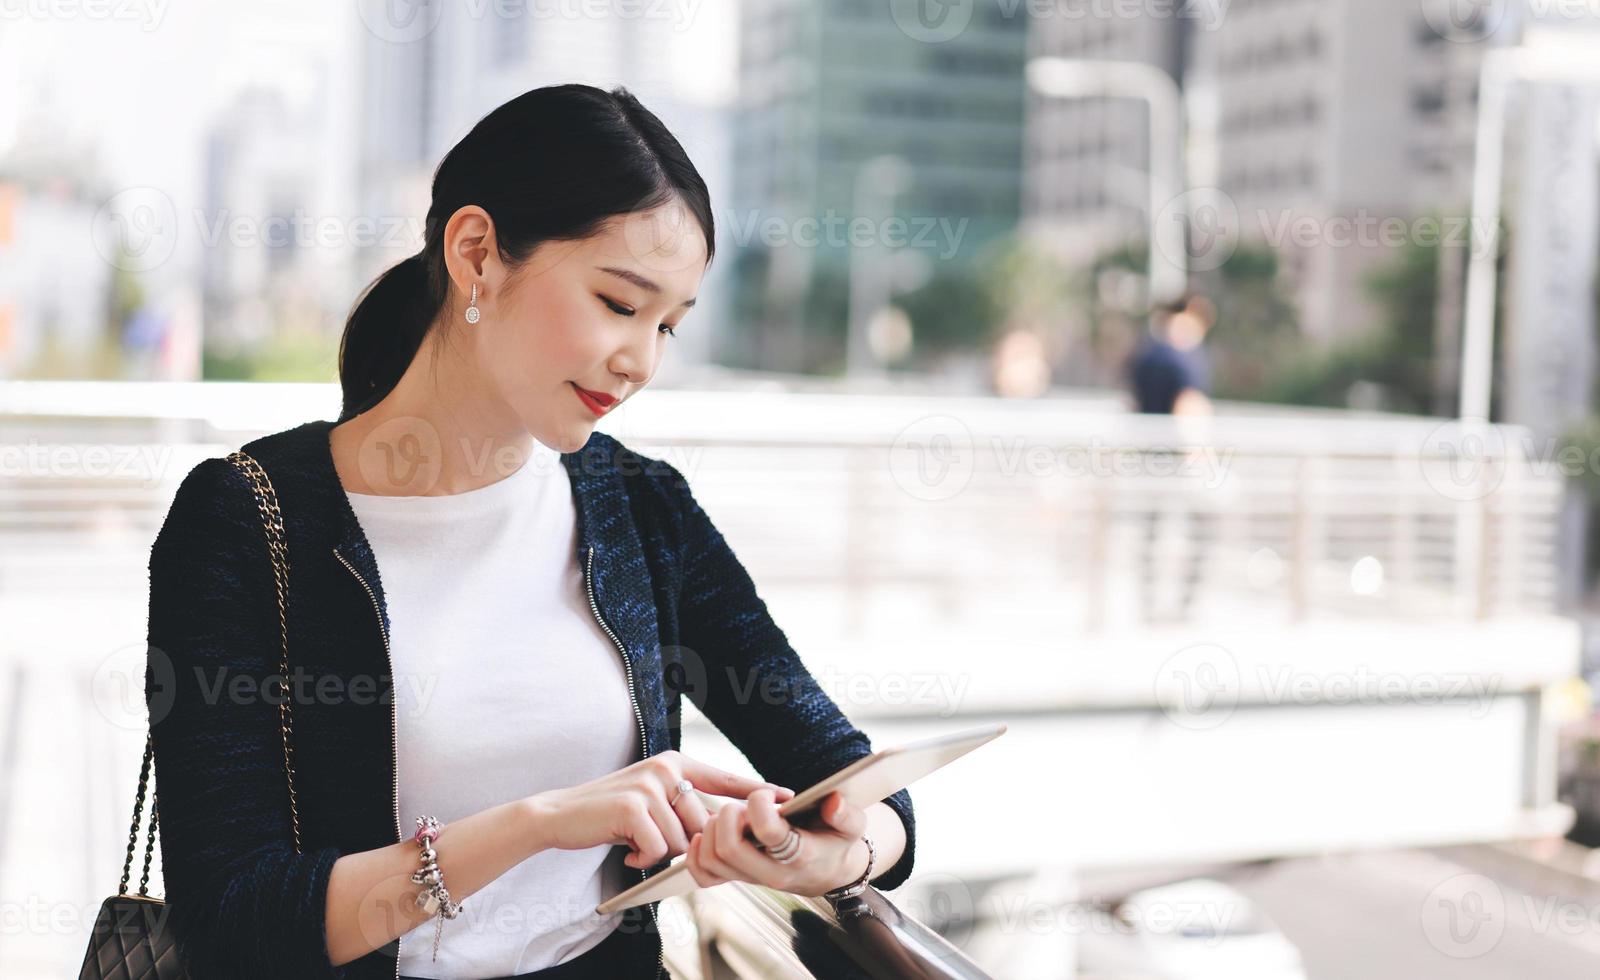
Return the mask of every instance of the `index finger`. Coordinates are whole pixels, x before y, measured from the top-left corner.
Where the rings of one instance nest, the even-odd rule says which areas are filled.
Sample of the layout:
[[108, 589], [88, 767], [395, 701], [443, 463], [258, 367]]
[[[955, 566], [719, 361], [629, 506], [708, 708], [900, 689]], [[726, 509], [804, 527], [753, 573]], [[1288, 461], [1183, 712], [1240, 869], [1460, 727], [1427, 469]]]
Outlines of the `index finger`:
[[697, 788], [705, 792], [743, 799], [755, 790], [764, 788], [773, 789], [781, 800], [793, 795], [791, 791], [768, 782], [728, 772], [685, 755], [682, 760], [683, 776]]

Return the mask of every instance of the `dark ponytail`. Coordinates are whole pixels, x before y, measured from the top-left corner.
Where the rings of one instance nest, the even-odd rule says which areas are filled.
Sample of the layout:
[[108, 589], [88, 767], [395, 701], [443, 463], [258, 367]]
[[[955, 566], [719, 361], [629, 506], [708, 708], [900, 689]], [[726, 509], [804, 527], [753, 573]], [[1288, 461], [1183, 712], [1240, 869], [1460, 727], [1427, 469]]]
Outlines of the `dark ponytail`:
[[493, 219], [501, 261], [514, 269], [544, 242], [587, 238], [610, 218], [679, 200], [698, 220], [705, 237], [708, 264], [714, 252], [714, 228], [708, 189], [682, 147], [661, 121], [622, 86], [606, 91], [589, 85], [571, 84], [534, 88], [488, 113], [446, 154], [435, 171], [421, 252], [383, 272], [361, 295], [347, 321], [340, 346], [339, 367], [343, 399], [340, 422], [369, 409], [393, 390], [449, 301], [451, 284], [443, 256], [445, 223], [465, 205], [480, 205]]

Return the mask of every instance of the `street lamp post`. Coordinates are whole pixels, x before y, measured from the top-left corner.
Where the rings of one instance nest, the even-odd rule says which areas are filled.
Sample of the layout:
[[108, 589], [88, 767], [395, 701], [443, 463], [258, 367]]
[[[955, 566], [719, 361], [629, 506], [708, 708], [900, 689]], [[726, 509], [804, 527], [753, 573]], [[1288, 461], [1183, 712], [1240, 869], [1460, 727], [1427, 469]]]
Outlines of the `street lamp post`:
[[[870, 344], [869, 329], [872, 321], [892, 301], [894, 285], [893, 256], [886, 243], [875, 238], [869, 246], [850, 244], [846, 364], [846, 375], [855, 378], [882, 375], [882, 363]], [[855, 216], [873, 219], [892, 217], [894, 197], [910, 187], [912, 172], [906, 160], [894, 155], [883, 155], [868, 160], [861, 166], [855, 181], [853, 207]]]
[[[1492, 389], [1497, 279], [1505, 158], [1506, 119], [1510, 86], [1518, 82], [1600, 83], [1600, 61], [1594, 43], [1587, 38], [1569, 39], [1548, 34], [1527, 38], [1522, 46], [1487, 51], [1481, 63], [1469, 241], [1471, 250], [1462, 328], [1458, 438], [1463, 446], [1493, 444], [1488, 436]], [[1478, 617], [1486, 616], [1488, 599], [1483, 573], [1485, 500], [1476, 492], [1458, 514], [1456, 575], [1460, 591], [1471, 598]], [[1593, 220], [1593, 216], [1579, 216], [1577, 220]]]
[[1185, 210], [1180, 208], [1177, 221], [1159, 220], [1167, 207], [1184, 193], [1181, 94], [1175, 80], [1165, 71], [1148, 63], [1039, 57], [1029, 60], [1025, 70], [1030, 87], [1044, 96], [1068, 99], [1099, 97], [1136, 99], [1147, 103], [1149, 124], [1149, 292], [1151, 305], [1179, 298], [1188, 289], [1187, 228], [1182, 218]]
[[1591, 43], [1550, 43], [1492, 50], [1484, 55], [1480, 71], [1479, 104], [1470, 226], [1472, 250], [1468, 276], [1462, 343], [1460, 414], [1463, 420], [1488, 420], [1490, 411], [1493, 351], [1493, 327], [1497, 296], [1497, 265], [1504, 171], [1506, 117], [1509, 87], [1518, 81], [1557, 83], [1600, 83], [1600, 54]]

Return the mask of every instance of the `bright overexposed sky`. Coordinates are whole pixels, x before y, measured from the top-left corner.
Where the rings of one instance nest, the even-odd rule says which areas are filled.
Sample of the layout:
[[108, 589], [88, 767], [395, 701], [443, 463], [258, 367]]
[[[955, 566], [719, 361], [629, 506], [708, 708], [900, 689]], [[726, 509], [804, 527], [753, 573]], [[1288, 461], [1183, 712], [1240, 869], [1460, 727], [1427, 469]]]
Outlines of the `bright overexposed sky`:
[[[25, 118], [42, 116], [61, 147], [99, 159], [103, 176], [118, 185], [199, 179], [200, 148], [209, 119], [246, 83], [267, 81], [298, 97], [313, 97], [311, 79], [297, 75], [295, 51], [310, 49], [338, 57], [358, 57], [357, 34], [362, 29], [355, 0], [230, 0], [226, 3], [176, 3], [166, 0], [96, 5], [54, 0], [18, 0], [0, 18], [0, 90], [9, 94], [0, 101], [0, 155], [11, 147]], [[737, 0], [675, 0], [671, 59], [676, 94], [695, 103], [719, 104], [731, 99], [735, 88]], [[461, 0], [484, 8], [489, 0]], [[527, 0], [549, 5], [563, 0]]]

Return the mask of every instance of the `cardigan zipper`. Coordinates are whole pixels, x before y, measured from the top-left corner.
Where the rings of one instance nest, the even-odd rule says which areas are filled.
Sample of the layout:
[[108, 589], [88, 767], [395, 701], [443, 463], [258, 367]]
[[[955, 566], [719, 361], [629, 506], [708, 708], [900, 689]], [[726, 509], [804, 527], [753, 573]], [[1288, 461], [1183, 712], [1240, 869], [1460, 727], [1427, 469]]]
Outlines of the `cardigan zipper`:
[[[383, 642], [386, 661], [391, 679], [391, 768], [393, 789], [392, 798], [396, 843], [405, 840], [401, 830], [398, 796], [397, 701], [393, 688], [394, 680], [392, 658], [389, 638], [375, 593], [358, 571], [343, 556], [335, 546], [332, 551], [336, 558], [355, 578], [367, 593], [374, 609]], [[394, 962], [394, 980], [400, 978], [398, 947]]]
[[[648, 755], [648, 746], [642, 714], [635, 691], [631, 658], [622, 644], [600, 614], [593, 590], [592, 569], [594, 547], [590, 545], [585, 570], [586, 591], [592, 613], [603, 630], [616, 646], [623, 658], [630, 700], [639, 727], [641, 751]], [[335, 547], [332, 553], [355, 578], [367, 593], [377, 616], [392, 683], [393, 679], [392, 657], [387, 630], [384, 626], [375, 594], [366, 581]], [[394, 825], [397, 839], [402, 839], [398, 802], [397, 740], [396, 699], [391, 695], [391, 769], [393, 776]], [[659, 919], [654, 904], [649, 904], [649, 909], [659, 935]], [[664, 950], [658, 953], [658, 973], [664, 965]], [[648, 879], [648, 869], [639, 869], [642, 881]], [[395, 978], [399, 977], [399, 957], [395, 956]]]
[[[633, 670], [631, 658], [623, 645], [602, 617], [594, 593], [592, 577], [594, 546], [589, 545], [585, 567], [585, 583], [589, 604], [595, 618], [603, 630], [616, 646], [623, 659], [630, 699], [639, 726], [641, 752], [648, 757], [648, 746], [642, 714], [635, 691]], [[647, 905], [660, 938], [659, 921], [655, 905], [651, 903]], [[657, 977], [664, 969], [664, 948], [658, 954]], [[648, 879], [648, 869], [640, 868], [641, 881]]]

